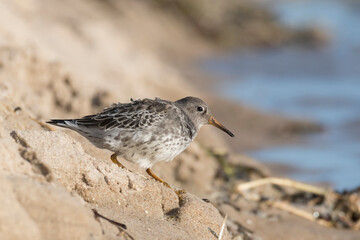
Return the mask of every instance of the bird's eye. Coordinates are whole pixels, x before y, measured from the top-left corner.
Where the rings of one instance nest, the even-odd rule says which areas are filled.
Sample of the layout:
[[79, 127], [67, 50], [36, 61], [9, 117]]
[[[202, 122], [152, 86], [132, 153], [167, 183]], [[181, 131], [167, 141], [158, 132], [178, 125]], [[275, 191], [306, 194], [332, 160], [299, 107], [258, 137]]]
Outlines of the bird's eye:
[[197, 111], [202, 112], [204, 111], [204, 108], [200, 106], [198, 106], [197, 109]]

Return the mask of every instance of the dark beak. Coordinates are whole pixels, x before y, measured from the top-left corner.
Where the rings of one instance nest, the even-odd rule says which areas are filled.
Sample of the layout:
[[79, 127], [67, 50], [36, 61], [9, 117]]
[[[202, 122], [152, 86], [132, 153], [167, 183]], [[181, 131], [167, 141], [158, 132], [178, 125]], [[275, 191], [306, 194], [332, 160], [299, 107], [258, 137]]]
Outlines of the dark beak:
[[220, 129], [225, 132], [232, 137], [234, 137], [234, 134], [231, 132], [217, 121], [213, 116], [211, 116], [208, 122], [210, 124]]

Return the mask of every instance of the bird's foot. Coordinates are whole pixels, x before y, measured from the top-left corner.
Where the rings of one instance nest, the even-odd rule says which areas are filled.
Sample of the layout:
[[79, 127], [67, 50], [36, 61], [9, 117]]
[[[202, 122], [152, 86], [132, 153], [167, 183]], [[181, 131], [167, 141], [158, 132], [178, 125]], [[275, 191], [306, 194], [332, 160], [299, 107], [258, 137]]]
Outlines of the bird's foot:
[[149, 175], [157, 181], [161, 183], [167, 187], [171, 189], [173, 188], [168, 184], [168, 183], [164, 181], [152, 172], [150, 168], [146, 169], [147, 174]]
[[114, 152], [114, 154], [112, 154], [110, 158], [112, 159], [110, 160], [121, 168], [126, 169], [126, 167], [117, 160], [117, 156]]
[[180, 206], [184, 205], [185, 201], [185, 197], [187, 193], [186, 190], [182, 189], [174, 189], [174, 191], [177, 195], [179, 200], [179, 204]]
[[162, 184], [167, 187], [171, 189], [173, 188], [168, 184], [168, 183], [163, 181]]
[[149, 167], [147, 170], [146, 168], [146, 172], [153, 178], [157, 181], [161, 183], [165, 186], [171, 189], [176, 193], [179, 198], [179, 202], [183, 202], [184, 197], [186, 193], [187, 192], [183, 189], [175, 189], [171, 187], [168, 183], [164, 181], [153, 173]]
[[179, 195], [183, 195], [187, 193], [187, 191], [183, 189], [174, 189], [174, 191], [179, 197]]

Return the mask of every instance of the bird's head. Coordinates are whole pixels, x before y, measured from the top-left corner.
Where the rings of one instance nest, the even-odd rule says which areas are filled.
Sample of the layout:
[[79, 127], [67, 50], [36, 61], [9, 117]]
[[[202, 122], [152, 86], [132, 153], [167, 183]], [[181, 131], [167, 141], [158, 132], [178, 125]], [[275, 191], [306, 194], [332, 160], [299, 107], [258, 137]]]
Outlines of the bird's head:
[[220, 129], [225, 132], [232, 137], [234, 137], [234, 134], [216, 120], [212, 115], [210, 109], [206, 103], [202, 100], [198, 98], [194, 97], [185, 97], [175, 102], [185, 111], [185, 112], [194, 123], [198, 131], [203, 125], [208, 124], [212, 125]]

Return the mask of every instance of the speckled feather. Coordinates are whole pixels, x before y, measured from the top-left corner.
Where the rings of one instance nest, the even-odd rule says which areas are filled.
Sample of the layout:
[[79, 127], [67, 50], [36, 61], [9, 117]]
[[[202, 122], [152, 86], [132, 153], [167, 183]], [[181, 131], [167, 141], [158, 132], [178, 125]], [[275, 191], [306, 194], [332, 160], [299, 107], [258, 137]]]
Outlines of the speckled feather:
[[[133, 100], [129, 103], [117, 103], [97, 114], [88, 116], [78, 119], [69, 119], [51, 120], [48, 123], [58, 126], [73, 129], [85, 137], [97, 147], [108, 149], [130, 161], [137, 163], [144, 168], [151, 168], [154, 163], [161, 161], [170, 161], [177, 155], [183, 151], [192, 141], [200, 128], [204, 123], [200, 122], [195, 122], [189, 116], [189, 114], [184, 107], [189, 103], [187, 98], [172, 102], [157, 98], [153, 99]], [[206, 106], [207, 114], [211, 114], [206, 105], [201, 99], [195, 98], [190, 99], [196, 105]]]
[[142, 100], [132, 100], [132, 102], [123, 104], [121, 103], [114, 104], [110, 107], [105, 109], [101, 112], [97, 114], [93, 115], [89, 115], [84, 117], [80, 119], [76, 119], [75, 124], [89, 127], [93, 127], [104, 130], [110, 130], [116, 128], [129, 129], [144, 129], [156, 126], [160, 124], [169, 113], [168, 109], [172, 106], [166, 101], [159, 99], [152, 100], [150, 99], [144, 99]]

